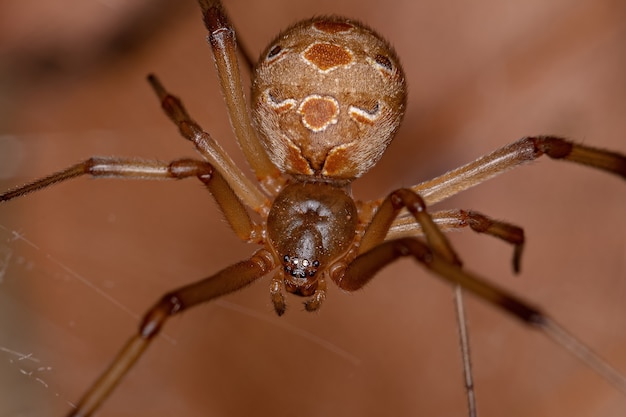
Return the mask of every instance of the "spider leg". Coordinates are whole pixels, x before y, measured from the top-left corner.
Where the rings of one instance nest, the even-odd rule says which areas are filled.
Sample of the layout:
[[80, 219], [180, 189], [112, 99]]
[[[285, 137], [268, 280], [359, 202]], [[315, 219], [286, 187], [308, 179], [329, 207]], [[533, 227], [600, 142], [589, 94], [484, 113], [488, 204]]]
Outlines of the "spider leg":
[[[520, 269], [521, 257], [523, 251], [525, 240], [524, 231], [521, 227], [505, 222], [493, 219], [480, 213], [469, 210], [456, 209], [452, 210], [440, 211], [430, 214], [433, 220], [442, 231], [457, 230], [462, 228], [469, 227], [475, 232], [489, 235], [500, 239], [514, 246], [513, 262], [513, 269], [515, 273], [519, 273]], [[393, 223], [386, 237], [386, 241], [403, 237], [424, 235], [421, 227], [412, 216], [407, 215], [398, 217]]]
[[162, 180], [196, 177], [205, 185], [214, 197], [222, 212], [237, 235], [244, 241], [250, 241], [256, 238], [256, 227], [250, 218], [244, 205], [226, 181], [224, 177], [207, 162], [190, 159], [181, 159], [169, 163], [157, 161], [150, 161], [138, 159], [128, 159], [105, 157], [93, 157], [68, 168], [4, 193], [0, 194], [0, 202], [7, 201], [50, 186], [60, 182], [68, 180], [84, 175], [89, 175], [97, 177]]
[[[390, 230], [402, 209], [406, 208], [412, 216], [413, 223], [417, 222], [428, 242], [428, 246], [452, 264], [461, 266], [461, 262], [440, 228], [427, 212], [425, 202], [418, 194], [408, 189], [401, 189], [391, 193], [378, 208], [366, 229], [361, 241], [358, 254], [362, 254], [382, 243], [384, 239], [388, 238]], [[461, 288], [458, 284], [455, 288], [454, 295], [463, 367], [464, 378], [468, 407], [468, 416], [473, 417], [477, 416], [477, 409], [472, 370], [469, 340], [469, 332], [465, 315], [464, 304]], [[341, 288], [339, 281], [336, 276], [333, 278]], [[479, 218], [477, 215], [472, 218]]]
[[549, 136], [537, 136], [535, 137], [526, 137], [503, 147], [470, 163], [431, 180], [426, 181], [411, 188], [423, 198], [429, 206], [481, 183], [506, 171], [532, 161], [545, 154], [553, 159], [562, 159], [582, 164], [618, 175], [626, 179], [626, 156], [618, 153], [581, 145], [559, 137]]
[[255, 133], [245, 98], [241, 81], [241, 76], [237, 58], [236, 49], [237, 44], [233, 27], [226, 15], [220, 2], [213, 0], [199, 0], [205, 25], [209, 32], [208, 39], [212, 49], [219, 80], [226, 103], [235, 135], [243, 151], [257, 178], [268, 192], [275, 194], [281, 184], [280, 172], [271, 162]]
[[272, 303], [276, 312], [278, 316], [282, 316], [286, 310], [286, 303], [284, 295], [284, 281], [280, 272], [278, 272], [272, 277], [270, 285], [270, 295]]
[[216, 141], [206, 132], [189, 116], [180, 99], [169, 93], [155, 75], [150, 74], [147, 79], [161, 102], [161, 106], [170, 119], [177, 125], [181, 134], [195, 145], [197, 150], [227, 178], [230, 185], [244, 203], [257, 212], [261, 212], [267, 208], [267, 198], [243, 173], [234, 163], [230, 157]]
[[449, 242], [426, 209], [426, 204], [423, 198], [415, 192], [409, 189], [399, 189], [389, 194], [380, 205], [374, 215], [366, 229], [359, 246], [359, 255], [364, 253], [378, 245], [384, 241], [395, 220], [398, 216], [402, 209], [406, 208], [418, 223], [430, 247], [452, 263], [461, 265], [461, 261], [452, 248]]
[[459, 265], [451, 262], [417, 238], [403, 238], [385, 242], [362, 254], [349, 264], [340, 277], [336, 277], [337, 286], [348, 291], [356, 291], [368, 283], [384, 266], [404, 256], [411, 256], [421, 264], [432, 271], [439, 277], [453, 284], [457, 284], [491, 304], [539, 331], [575, 356], [622, 392], [626, 393], [626, 377], [560, 326], [542, 311], [505, 290], [485, 280], [477, 275], [464, 270]]
[[326, 298], [326, 294], [327, 286], [326, 281], [323, 277], [318, 280], [318, 287], [311, 298], [307, 300], [304, 304], [307, 311], [314, 311], [318, 310], [321, 305]]
[[469, 417], [477, 417], [477, 412], [476, 397], [474, 384], [470, 349], [469, 334], [469, 329], [465, 312], [465, 306], [462, 288], [458, 283], [454, 288], [455, 311], [456, 315], [459, 341], [460, 346], [466, 396]]
[[129, 340], [106, 370], [83, 396], [76, 408], [67, 415], [73, 417], [91, 415], [119, 384], [121, 380], [137, 361], [145, 350], [158, 334], [168, 318], [183, 311], [245, 287], [268, 273], [275, 267], [272, 255], [266, 250], [258, 250], [250, 259], [235, 264], [210, 277], [167, 293], [147, 311], [139, 327], [138, 333]]

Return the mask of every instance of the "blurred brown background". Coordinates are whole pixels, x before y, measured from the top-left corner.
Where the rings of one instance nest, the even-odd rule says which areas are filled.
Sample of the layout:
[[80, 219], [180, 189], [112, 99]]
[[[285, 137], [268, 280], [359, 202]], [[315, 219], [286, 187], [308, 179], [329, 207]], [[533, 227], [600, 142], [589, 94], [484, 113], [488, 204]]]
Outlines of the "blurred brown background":
[[[588, 144], [626, 152], [626, 7], [622, 1], [439, 1], [392, 2], [325, 0], [312, 2], [231, 0], [226, 5], [242, 39], [256, 56], [278, 31], [298, 19], [317, 14], [340, 13], [365, 21], [392, 41], [403, 61], [410, 88], [410, 101], [404, 127], [379, 165], [354, 185], [355, 196], [368, 199], [439, 174], [524, 135], [546, 133], [563, 135]], [[293, 416], [466, 415], [450, 289], [408, 260], [390, 267], [360, 294], [343, 294], [333, 286], [320, 313], [304, 314], [300, 299], [289, 297], [289, 312], [279, 320], [271, 310], [267, 278], [244, 291], [171, 320], [165, 332], [102, 409], [100, 416], [150, 415]], [[194, 181], [155, 183], [81, 179], [0, 206], [0, 415], [62, 415], [136, 328], [139, 315], [165, 291], [207, 275], [252, 253], [231, 234], [206, 192]], [[0, 190], [65, 167], [92, 155], [137, 156], [167, 160], [195, 154], [163, 114], [144, 77], [155, 71], [172, 91], [183, 98], [192, 115], [243, 164], [232, 138], [197, 6], [192, 2], [56, 1], [30, 1], [0, 3]], [[569, 164], [541, 160], [445, 202], [441, 207], [472, 208], [525, 227], [528, 241], [521, 277], [510, 273], [511, 247], [465, 231], [451, 237], [467, 266], [547, 309], [561, 323], [626, 373], [626, 188], [623, 180]], [[624, 416], [626, 398], [548, 340], [471, 297], [468, 304], [479, 411], [482, 416]]]

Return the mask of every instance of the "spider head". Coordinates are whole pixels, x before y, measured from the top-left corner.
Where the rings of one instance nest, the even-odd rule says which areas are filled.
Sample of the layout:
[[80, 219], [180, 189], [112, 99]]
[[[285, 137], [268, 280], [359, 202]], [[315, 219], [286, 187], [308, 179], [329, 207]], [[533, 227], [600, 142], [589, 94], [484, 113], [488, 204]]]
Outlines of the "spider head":
[[281, 246], [283, 277], [285, 288], [288, 292], [305, 297], [313, 294], [318, 287], [318, 271], [327, 266], [329, 259], [329, 254], [324, 245], [322, 232], [316, 227], [311, 227], [319, 218], [319, 213], [313, 209], [300, 213], [300, 218], [292, 217], [290, 238]]
[[313, 260], [306, 258], [301, 258], [294, 256], [284, 255], [283, 260], [284, 281], [286, 290], [291, 293], [298, 295], [307, 297], [313, 295], [317, 287], [317, 272], [320, 265], [319, 260]]
[[402, 119], [406, 103], [405, 77], [393, 48], [374, 31], [358, 22], [338, 17], [319, 17], [296, 24], [282, 33], [265, 51], [255, 69], [252, 92], [253, 117], [260, 133], [260, 139], [272, 162], [283, 172], [301, 178], [311, 177], [347, 183], [362, 175], [378, 161], [391, 141]]

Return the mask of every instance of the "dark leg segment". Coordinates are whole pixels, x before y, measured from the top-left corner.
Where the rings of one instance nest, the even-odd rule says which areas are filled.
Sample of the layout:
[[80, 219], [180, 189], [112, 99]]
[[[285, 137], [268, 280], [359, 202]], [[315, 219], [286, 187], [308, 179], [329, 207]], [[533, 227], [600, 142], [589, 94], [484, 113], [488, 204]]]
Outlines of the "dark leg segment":
[[518, 273], [520, 269], [520, 262], [525, 240], [523, 229], [505, 222], [496, 221], [476, 212], [460, 210], [457, 212], [460, 222], [463, 226], [467, 225], [475, 232], [489, 235], [500, 239], [514, 245], [513, 266], [514, 272]]
[[626, 393], [626, 378], [619, 372], [537, 308], [523, 301], [507, 291], [487, 282], [478, 276], [464, 270], [459, 266], [451, 263], [432, 250], [424, 243], [414, 238], [404, 238], [386, 242], [359, 256], [347, 267], [343, 275], [336, 280], [339, 287], [348, 291], [358, 290], [370, 281], [382, 268], [400, 257], [412, 256], [421, 264], [432, 271], [439, 277], [453, 284], [457, 284], [491, 304], [525, 323], [539, 330], [548, 337], [577, 357], [620, 391]]
[[[390, 194], [383, 202], [369, 224], [362, 239], [359, 249], [359, 255], [378, 244], [389, 235], [389, 230], [402, 209], [406, 208], [412, 216], [413, 223], [418, 224], [426, 237], [429, 247], [449, 263], [460, 266], [461, 262], [441, 230], [435, 223], [432, 217], [427, 213], [425, 204], [422, 198], [410, 189], [400, 189]], [[454, 294], [460, 343], [462, 355], [464, 378], [467, 396], [469, 417], [475, 417], [477, 413], [476, 402], [471, 365], [469, 341], [469, 332], [463, 306], [463, 297], [461, 289], [457, 284]]]
[[397, 259], [404, 256], [412, 256], [419, 262], [447, 281], [458, 284], [487, 301], [507, 311], [526, 323], [535, 325], [543, 320], [543, 315], [537, 308], [531, 307], [514, 296], [466, 272], [459, 266], [451, 263], [429, 248], [426, 244], [415, 238], [404, 238], [385, 242], [358, 257], [349, 265], [344, 274], [337, 282], [340, 288], [349, 291], [354, 291], [359, 289], [372, 279], [382, 268]]
[[[513, 268], [516, 273], [520, 272], [521, 256], [523, 251], [525, 240], [524, 229], [509, 223], [493, 219], [487, 216], [477, 212], [468, 210], [456, 209], [431, 213], [431, 216], [436, 225], [443, 231], [454, 230], [469, 227], [475, 232], [489, 235], [495, 237], [513, 245], [514, 247], [513, 264]], [[419, 236], [424, 234], [420, 226], [412, 216], [403, 216], [394, 221], [387, 236], [387, 240], [396, 239], [402, 237]]]
[[554, 159], [562, 159], [578, 163], [615, 174], [626, 179], [626, 157], [616, 153], [574, 143], [558, 137], [541, 136], [528, 138], [533, 144], [537, 150], [536, 158], [544, 154]]
[[109, 367], [84, 395], [75, 409], [69, 413], [68, 417], [90, 416], [109, 395], [114, 388], [118, 386], [121, 380], [141, 356], [144, 351], [158, 334], [169, 317], [195, 306], [243, 288], [269, 272], [275, 267], [272, 255], [267, 250], [260, 250], [248, 260], [240, 262], [225, 269], [211, 277], [168, 293], [146, 313], [136, 335], [131, 338], [119, 353]]
[[241, 171], [218, 143], [191, 118], [180, 100], [167, 91], [155, 75], [149, 74], [148, 80], [161, 102], [161, 106], [166, 114], [177, 126], [182, 136], [192, 142], [203, 156], [223, 174], [241, 201], [254, 210], [260, 213], [267, 205], [267, 198]]
[[376, 212], [365, 232], [360, 244], [358, 253], [361, 254], [373, 248], [385, 240], [390, 228], [402, 209], [406, 208], [419, 225], [431, 248], [450, 262], [460, 265], [461, 263], [458, 257], [452, 248], [448, 240], [427, 212], [425, 202], [418, 194], [411, 190], [407, 189], [400, 189], [391, 193], [382, 203]]
[[548, 136], [524, 137], [511, 144], [505, 146], [466, 165], [448, 172], [434, 179], [426, 181], [410, 189], [421, 195], [428, 205], [434, 204], [460, 192], [470, 188], [511, 169], [535, 160], [545, 154], [551, 158], [571, 161], [606, 171], [626, 179], [626, 156], [618, 153], [577, 144], [560, 137]]

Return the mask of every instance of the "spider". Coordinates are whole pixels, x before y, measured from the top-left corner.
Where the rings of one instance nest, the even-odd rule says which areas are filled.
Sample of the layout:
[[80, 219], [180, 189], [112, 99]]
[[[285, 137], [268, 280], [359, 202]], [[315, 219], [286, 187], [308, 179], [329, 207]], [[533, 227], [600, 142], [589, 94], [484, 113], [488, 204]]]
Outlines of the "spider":
[[[377, 62], [378, 65], [383, 67], [386, 68], [387, 68], [387, 66], [383, 59], [383, 63]], [[280, 297], [279, 296], [275, 296], [274, 298], [276, 301], [277, 297], [279, 302], [276, 304], [282, 305], [282, 301], [280, 301]], [[318, 296], [317, 301], [315, 301], [313, 303], [313, 307], [315, 307], [317, 302], [318, 301], [321, 300], [321, 296]], [[159, 90], [159, 85], [157, 81], [155, 79], [153, 82], [158, 90]], [[279, 311], [282, 310], [282, 307], [278, 309]], [[271, 49], [268, 53], [268, 57], [269, 56], [269, 52], [271, 52]], [[363, 222], [363, 224], [367, 223], [368, 222]]]

